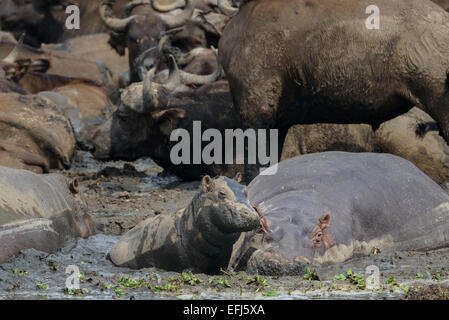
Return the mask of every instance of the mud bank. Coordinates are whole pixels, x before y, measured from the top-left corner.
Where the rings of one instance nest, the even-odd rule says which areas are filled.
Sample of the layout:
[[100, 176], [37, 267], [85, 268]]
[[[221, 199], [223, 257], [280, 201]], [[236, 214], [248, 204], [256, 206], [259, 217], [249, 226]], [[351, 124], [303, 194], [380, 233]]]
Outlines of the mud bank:
[[[48, 254], [31, 249], [25, 250], [9, 262], [0, 266], [0, 299], [449, 299], [449, 283], [447, 265], [449, 250], [444, 250], [427, 253], [399, 253], [391, 255], [380, 255], [346, 263], [342, 265], [316, 269], [315, 280], [306, 280], [303, 275], [295, 277], [268, 277], [248, 274], [241, 272], [224, 272], [220, 275], [212, 275], [168, 272], [154, 268], [148, 268], [137, 271], [125, 268], [117, 268], [106, 258], [106, 254], [118, 240], [118, 236], [100, 234], [85, 240], [80, 240], [74, 248], [67, 248], [55, 254]], [[364, 274], [367, 265], [378, 265], [380, 269], [380, 288], [373, 290], [363, 288], [361, 279], [357, 280], [357, 274]], [[65, 290], [66, 282], [70, 274], [65, 273], [69, 266], [76, 266], [79, 270], [79, 290]], [[341, 274], [347, 274], [348, 270], [353, 270], [354, 280], [341, 278]]]
[[[199, 182], [184, 182], [174, 176], [168, 175], [150, 159], [144, 159], [133, 162], [118, 161], [101, 163], [96, 161], [87, 153], [79, 152], [71, 169], [62, 173], [71, 177], [78, 177], [89, 210], [93, 216], [100, 233], [51, 255], [31, 249], [25, 250], [8, 262], [0, 266], [0, 299], [449, 299], [449, 249], [426, 252], [398, 252], [386, 254], [381, 252], [341, 264], [311, 268], [307, 274], [298, 276], [268, 277], [238, 272], [224, 271], [219, 275], [191, 274], [187, 269], [185, 273], [168, 272], [154, 268], [135, 270], [115, 267], [105, 256], [123, 234], [144, 219], [153, 215], [170, 213], [186, 206], [197, 190]], [[66, 281], [71, 274], [65, 272], [70, 265], [79, 269], [79, 290], [66, 290]], [[379, 288], [367, 289], [368, 278], [365, 272], [368, 265], [379, 268]]]

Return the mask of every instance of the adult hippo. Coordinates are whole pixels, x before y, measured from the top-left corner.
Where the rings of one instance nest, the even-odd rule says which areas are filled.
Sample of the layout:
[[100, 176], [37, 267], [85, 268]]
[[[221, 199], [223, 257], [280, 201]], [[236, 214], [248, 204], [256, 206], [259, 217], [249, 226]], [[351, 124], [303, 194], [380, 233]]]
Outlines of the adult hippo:
[[32, 248], [46, 252], [53, 252], [67, 244], [71, 240], [81, 237], [87, 237], [95, 232], [90, 216], [86, 211], [78, 188], [78, 184], [76, 180], [71, 181], [67, 178], [58, 174], [40, 175], [24, 170], [12, 169], [0, 166], [0, 265], [22, 249]]
[[[309, 264], [342, 262], [360, 254], [368, 254], [375, 249], [387, 252], [391, 250], [427, 250], [449, 246], [449, 196], [434, 182], [407, 160], [389, 154], [327, 152], [304, 155], [289, 159], [278, 164], [277, 172], [273, 175], [259, 175], [248, 187], [248, 191], [236, 182], [222, 177], [213, 180], [208, 177], [203, 178], [201, 189], [187, 208], [173, 215], [162, 215], [146, 220], [124, 235], [108, 255], [116, 265], [138, 268], [155, 266], [171, 270], [190, 268], [198, 272], [213, 272], [229, 266], [235, 269], [264, 274], [302, 274]], [[261, 219], [256, 212], [262, 213]]]

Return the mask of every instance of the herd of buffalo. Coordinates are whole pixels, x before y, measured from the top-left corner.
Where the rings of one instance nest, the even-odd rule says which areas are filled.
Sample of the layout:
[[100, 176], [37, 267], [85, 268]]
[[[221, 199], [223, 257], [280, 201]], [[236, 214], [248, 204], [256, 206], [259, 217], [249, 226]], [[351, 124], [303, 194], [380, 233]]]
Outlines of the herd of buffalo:
[[[187, 180], [202, 180], [200, 189], [190, 205], [172, 215], [161, 215], [143, 222], [124, 236], [107, 256], [114, 264], [137, 268], [151, 265], [173, 270], [190, 269], [213, 273], [229, 266], [267, 274], [304, 272], [307, 263], [339, 262], [372, 248], [424, 250], [449, 246], [449, 197], [447, 191], [449, 176], [449, 0], [51, 0], [0, 0], [0, 243], [0, 264], [26, 247], [52, 252], [70, 240], [95, 234], [95, 223], [85, 208], [77, 181], [60, 175], [56, 171], [69, 168], [76, 150], [90, 152], [97, 160], [135, 160], [147, 155], [165, 170]], [[170, 152], [177, 143], [171, 137], [174, 129], [184, 129], [194, 136], [194, 121], [200, 121], [202, 130], [215, 129], [224, 134], [226, 129], [277, 129], [280, 166], [274, 175], [259, 175], [259, 163], [174, 164]], [[378, 28], [367, 28], [368, 6], [378, 7]], [[67, 28], [67, 20], [74, 5], [79, 11], [79, 28]]]

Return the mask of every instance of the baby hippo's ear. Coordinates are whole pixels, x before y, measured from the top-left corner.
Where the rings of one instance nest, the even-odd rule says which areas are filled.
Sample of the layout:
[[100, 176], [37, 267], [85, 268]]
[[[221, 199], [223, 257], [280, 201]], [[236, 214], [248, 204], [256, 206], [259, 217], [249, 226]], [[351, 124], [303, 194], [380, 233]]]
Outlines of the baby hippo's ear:
[[319, 220], [319, 226], [322, 230], [330, 225], [330, 212], [325, 212]]
[[201, 187], [204, 192], [211, 192], [213, 188], [213, 180], [209, 177], [211, 176], [205, 175], [202, 179], [201, 183]]
[[80, 193], [79, 184], [78, 180], [79, 179], [75, 178], [69, 183], [69, 187], [70, 191], [74, 194], [76, 194]]
[[242, 174], [239, 172], [238, 172], [233, 179], [239, 183], [241, 183], [242, 179]]

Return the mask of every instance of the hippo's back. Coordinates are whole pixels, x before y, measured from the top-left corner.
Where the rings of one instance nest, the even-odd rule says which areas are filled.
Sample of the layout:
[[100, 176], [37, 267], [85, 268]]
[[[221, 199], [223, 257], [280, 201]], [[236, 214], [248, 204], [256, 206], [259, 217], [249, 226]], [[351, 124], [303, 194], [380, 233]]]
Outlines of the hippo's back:
[[0, 264], [8, 259], [19, 251], [28, 248], [34, 248], [42, 251], [53, 252], [78, 236], [78, 230], [74, 222], [78, 212], [75, 201], [71, 197], [69, 189], [69, 180], [63, 176], [55, 174], [47, 175], [39, 175], [29, 171], [8, 168], [0, 166]]
[[67, 201], [68, 199], [66, 192], [68, 185], [68, 179], [60, 175], [39, 175], [29, 171], [8, 168], [0, 166], [0, 225], [11, 222], [33, 218], [45, 218], [49, 219], [58, 214], [71, 209]]
[[426, 249], [440, 247], [449, 245], [449, 197], [439, 186], [407, 160], [388, 154], [329, 152], [299, 156], [279, 163], [277, 173], [273, 175], [260, 175], [249, 184], [249, 198], [252, 204], [258, 206], [266, 215], [271, 232], [269, 236], [270, 242], [264, 245], [287, 257], [303, 255], [315, 257], [323, 252], [312, 248], [311, 236], [324, 213], [330, 212], [330, 230], [333, 246], [351, 247], [351, 253], [345, 254], [345, 259], [354, 253], [354, 244], [378, 246], [387, 249]]

